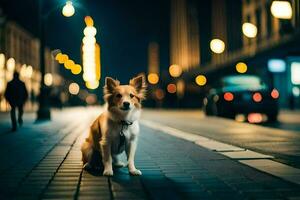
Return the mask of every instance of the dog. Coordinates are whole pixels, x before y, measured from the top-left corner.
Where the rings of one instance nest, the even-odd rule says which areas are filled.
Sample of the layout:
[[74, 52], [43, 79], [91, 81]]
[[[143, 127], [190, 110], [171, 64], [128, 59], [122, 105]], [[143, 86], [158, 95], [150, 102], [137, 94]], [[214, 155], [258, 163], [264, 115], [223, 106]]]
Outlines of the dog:
[[113, 165], [119, 167], [123, 167], [126, 165], [120, 161], [118, 157], [125, 150], [127, 157], [129, 174], [134, 175], [142, 175], [142, 172], [135, 167], [134, 159], [137, 146], [139, 131], [139, 120], [142, 108], [141, 103], [145, 98], [146, 86], [145, 77], [144, 75], [140, 75], [130, 80], [128, 85], [120, 85], [119, 81], [106, 76], [104, 90], [104, 99], [107, 105], [107, 109], [94, 121], [90, 128], [89, 136], [81, 146], [83, 164], [84, 169], [99, 169], [103, 168], [103, 176], [113, 176]]

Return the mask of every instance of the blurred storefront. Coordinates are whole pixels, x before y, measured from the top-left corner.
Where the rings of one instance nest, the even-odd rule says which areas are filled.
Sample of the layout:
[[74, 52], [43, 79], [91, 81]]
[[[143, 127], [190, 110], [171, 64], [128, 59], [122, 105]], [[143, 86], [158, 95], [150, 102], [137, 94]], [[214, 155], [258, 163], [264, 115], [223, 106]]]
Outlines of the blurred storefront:
[[[13, 75], [14, 70], [20, 72], [20, 77], [25, 83], [29, 94], [29, 98], [27, 103], [25, 109], [30, 110], [35, 110], [37, 106], [36, 103], [39, 92], [40, 87], [41, 75], [39, 68], [39, 40], [32, 35], [18, 24], [12, 21], [4, 21], [0, 26], [0, 111], [5, 111], [9, 110], [9, 106], [4, 98], [4, 94], [7, 82], [11, 80]], [[51, 74], [51, 84], [60, 84], [61, 80], [58, 70], [58, 66], [54, 59], [52, 58], [50, 49], [46, 48], [45, 54], [46, 66], [46, 72]]]
[[[187, 88], [191, 85], [195, 85], [195, 78], [200, 75], [206, 75], [209, 87], [213, 86], [215, 82], [225, 75], [234, 74], [254, 74], [259, 76], [271, 87], [279, 88], [280, 96], [280, 103], [281, 107], [293, 107], [293, 104], [299, 108], [299, 83], [293, 81], [293, 77], [300, 76], [297, 66], [299, 65], [300, 47], [300, 0], [284, 1], [262, 0], [261, 1], [251, 0], [240, 0], [235, 2], [227, 1], [223, 1], [223, 3], [215, 3], [212, 0], [210, 13], [211, 29], [209, 34], [212, 40], [217, 39], [222, 42], [223, 47], [222, 51], [217, 51], [211, 47], [205, 51], [210, 53], [201, 57], [204, 61], [197, 67], [183, 74], [184, 80], [188, 83]], [[274, 72], [268, 68], [268, 63], [273, 60], [280, 60], [284, 63], [285, 69], [281, 72]], [[239, 63], [245, 64], [246, 68], [241, 72], [237, 67]], [[198, 92], [205, 91], [205, 85], [198, 88]], [[279, 63], [275, 61], [275, 66]], [[219, 10], [223, 10], [222, 14]], [[200, 21], [205, 19], [200, 18]]]

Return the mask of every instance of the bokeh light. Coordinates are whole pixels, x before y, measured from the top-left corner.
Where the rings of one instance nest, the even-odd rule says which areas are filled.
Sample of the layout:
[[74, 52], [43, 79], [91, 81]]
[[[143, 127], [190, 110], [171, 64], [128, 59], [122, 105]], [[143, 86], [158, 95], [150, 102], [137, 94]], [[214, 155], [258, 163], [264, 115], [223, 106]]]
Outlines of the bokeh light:
[[93, 26], [94, 25], [94, 21], [93, 20], [90, 16], [86, 16], [84, 19], [86, 26]]
[[158, 74], [154, 73], [150, 73], [147, 78], [148, 78], [148, 82], [151, 84], [157, 84], [159, 82], [159, 78]]
[[170, 93], [176, 93], [177, 89], [175, 84], [171, 83], [172, 84], [168, 84], [167, 87], [167, 91]]
[[155, 90], [154, 94], [156, 99], [158, 100], [162, 100], [165, 96], [165, 94], [163, 90], [159, 88]]
[[75, 11], [75, 10], [73, 6], [71, 1], [67, 1], [65, 5], [62, 10], [62, 14], [66, 17], [70, 17], [74, 15]]
[[207, 80], [205, 76], [203, 75], [198, 75], [195, 79], [196, 84], [200, 86], [204, 86], [207, 82]]
[[252, 97], [253, 101], [257, 102], [257, 103], [262, 101], [262, 96], [259, 92], [255, 92], [257, 93], [254, 93]]
[[53, 77], [51, 73], [46, 73], [44, 77], [44, 84], [47, 86], [51, 86], [53, 83]]
[[182, 73], [182, 68], [178, 65], [174, 64], [169, 67], [169, 72], [172, 77], [179, 77]]
[[7, 61], [7, 67], [8, 71], [12, 71], [11, 72], [15, 70], [15, 59], [13, 58], [9, 58]]
[[77, 95], [79, 93], [80, 89], [79, 85], [76, 83], [74, 82], [70, 84], [69, 87], [69, 93], [73, 95]]
[[210, 49], [215, 53], [220, 54], [224, 52], [225, 48], [225, 44], [222, 40], [218, 39], [213, 39], [212, 41], [211, 39], [210, 45]]
[[71, 68], [71, 72], [75, 75], [79, 74], [80, 72], [81, 74], [82, 69], [81, 65], [77, 64], [73, 65], [73, 67]]
[[5, 65], [5, 56], [2, 52], [0, 55], [0, 69], [3, 69]]
[[75, 64], [73, 60], [67, 60], [64, 64], [64, 65], [66, 69], [69, 69], [73, 68], [73, 67]]
[[284, 1], [280, 0], [282, 1], [273, 1], [271, 5], [271, 12], [274, 17], [281, 19], [291, 19], [292, 17], [292, 9], [291, 5], [289, 1]]
[[247, 71], [247, 65], [244, 63], [242, 62], [240, 62], [236, 64], [236, 71], [239, 73], [246, 73]]
[[249, 38], [255, 38], [257, 34], [257, 28], [254, 24], [250, 23], [246, 22], [248, 23], [244, 23], [242, 26], [242, 30], [244, 35]]

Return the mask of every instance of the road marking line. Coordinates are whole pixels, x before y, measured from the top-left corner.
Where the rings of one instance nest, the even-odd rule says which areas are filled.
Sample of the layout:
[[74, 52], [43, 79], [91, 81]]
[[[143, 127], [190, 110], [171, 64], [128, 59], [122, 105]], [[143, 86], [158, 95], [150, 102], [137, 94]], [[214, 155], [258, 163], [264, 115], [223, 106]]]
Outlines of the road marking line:
[[163, 125], [159, 123], [147, 120], [141, 120], [141, 124], [148, 127], [176, 137], [195, 143], [195, 144], [210, 150], [214, 151], [232, 159], [236, 160], [241, 163], [256, 169], [294, 183], [300, 184], [300, 169], [289, 166], [282, 163], [271, 160], [269, 160], [275, 157], [263, 154], [253, 151], [234, 146], [234, 145], [227, 144], [220, 142], [201, 136], [183, 131], [167, 126]]

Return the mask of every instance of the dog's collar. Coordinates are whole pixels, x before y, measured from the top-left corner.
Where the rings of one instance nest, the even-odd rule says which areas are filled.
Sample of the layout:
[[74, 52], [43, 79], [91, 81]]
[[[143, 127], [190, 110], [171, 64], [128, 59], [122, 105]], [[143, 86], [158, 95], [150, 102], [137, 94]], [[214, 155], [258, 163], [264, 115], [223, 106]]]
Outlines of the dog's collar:
[[124, 145], [125, 141], [125, 139], [124, 130], [128, 128], [128, 126], [132, 125], [133, 123], [133, 122], [122, 120], [120, 122], [122, 126], [119, 135], [120, 133], [120, 139], [118, 149], [118, 151], [120, 151], [122, 146]]
[[120, 121], [120, 122], [122, 126], [124, 126], [128, 127], [128, 126], [133, 124], [134, 123], [129, 121], [123, 120]]

